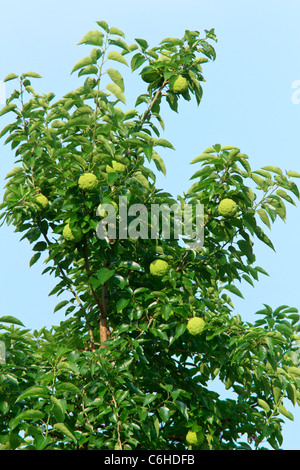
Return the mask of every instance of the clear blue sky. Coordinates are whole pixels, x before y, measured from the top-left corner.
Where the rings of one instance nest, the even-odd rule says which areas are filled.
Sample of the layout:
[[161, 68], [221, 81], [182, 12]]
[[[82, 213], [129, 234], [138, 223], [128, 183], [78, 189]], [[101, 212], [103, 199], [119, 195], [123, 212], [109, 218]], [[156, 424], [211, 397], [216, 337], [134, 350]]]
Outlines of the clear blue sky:
[[[96, 28], [95, 20], [103, 20], [124, 31], [129, 44], [136, 38], [146, 38], [151, 45], [155, 45], [165, 37], [182, 37], [185, 29], [196, 30], [215, 28], [218, 39], [216, 46], [217, 60], [203, 69], [206, 79], [203, 101], [198, 109], [194, 103], [180, 102], [178, 115], [169, 112], [165, 115], [166, 129], [164, 137], [172, 142], [177, 152], [167, 150], [161, 153], [167, 166], [167, 178], [159, 177], [159, 186], [169, 191], [176, 197], [191, 186], [189, 179], [196, 168], [188, 163], [206, 148], [216, 143], [235, 145], [248, 155], [253, 169], [272, 164], [287, 170], [300, 171], [299, 148], [300, 105], [293, 101], [293, 83], [300, 79], [300, 3], [296, 0], [266, 0], [262, 1], [214, 0], [209, 1], [195, 0], [153, 0], [149, 2], [116, 0], [112, 2], [91, 0], [46, 1], [28, 0], [24, 2], [12, 0], [0, 4], [0, 81], [10, 72], [35, 71], [43, 76], [43, 80], [35, 81], [36, 89], [42, 93], [53, 91], [58, 98], [78, 85], [76, 74], [70, 76], [70, 72], [76, 61], [88, 54], [90, 49], [76, 45], [87, 31]], [[1, 263], [0, 280], [1, 304], [0, 315], [15, 315], [28, 327], [35, 329], [56, 324], [64, 318], [62, 313], [53, 314], [53, 308], [59, 302], [56, 297], [48, 297], [48, 293], [55, 285], [54, 279], [40, 275], [44, 267], [38, 263], [30, 269], [28, 264], [32, 254], [26, 242], [18, 242], [19, 236], [4, 225], [0, 231], [0, 249]], [[268, 234], [275, 245], [276, 253], [264, 246], [256, 247], [257, 263], [269, 273], [270, 277], [262, 277], [254, 289], [247, 285], [241, 286], [245, 299], [233, 298], [237, 312], [247, 321], [255, 321], [254, 314], [265, 302], [274, 308], [284, 304], [300, 308], [298, 267], [300, 259], [299, 241], [300, 229], [300, 208], [289, 206], [286, 225], [279, 220]], [[300, 449], [300, 410], [287, 403], [287, 407], [295, 414], [294, 422], [288, 421], [284, 427], [284, 449]], [[14, 163], [10, 147], [4, 148], [1, 141], [0, 177], [4, 186], [3, 179]], [[137, 83], [136, 79], [124, 82], [129, 95], [128, 106], [133, 108]], [[7, 84], [7, 95], [11, 92], [13, 81]], [[0, 129], [8, 122], [6, 118], [1, 118]], [[4, 192], [0, 188], [0, 199]]]

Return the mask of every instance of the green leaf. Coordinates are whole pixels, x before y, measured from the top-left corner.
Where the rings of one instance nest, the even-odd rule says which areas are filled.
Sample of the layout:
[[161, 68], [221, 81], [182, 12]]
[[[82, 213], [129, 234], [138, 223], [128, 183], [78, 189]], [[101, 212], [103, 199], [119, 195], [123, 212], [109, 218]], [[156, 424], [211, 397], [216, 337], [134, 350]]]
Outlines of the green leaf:
[[135, 41], [139, 44], [143, 51], [147, 49], [149, 46], [146, 40], [139, 38], [135, 38]]
[[182, 323], [178, 323], [176, 327], [175, 334], [176, 339], [180, 337], [186, 330], [186, 322]]
[[5, 82], [18, 78], [18, 75], [14, 74], [15, 73], [11, 73], [9, 74], [4, 78], [3, 82]]
[[77, 70], [87, 66], [93, 64], [94, 62], [92, 58], [93, 57], [88, 56], [78, 61], [74, 66], [71, 72], [71, 74]]
[[119, 263], [119, 267], [124, 268], [131, 270], [138, 270], [138, 271], [142, 269], [140, 265], [140, 264], [136, 263], [138, 262], [132, 261], [128, 261], [124, 260]]
[[44, 413], [42, 411], [38, 410], [27, 410], [23, 412], [22, 412], [10, 421], [10, 427], [13, 429], [17, 426], [20, 421], [25, 420], [34, 420], [41, 419], [44, 417]]
[[276, 194], [290, 203], [294, 205], [296, 205], [292, 198], [283, 190], [282, 189], [278, 189], [276, 192]]
[[29, 265], [30, 267], [36, 263], [40, 257], [41, 255], [41, 253], [35, 253], [30, 260]]
[[57, 368], [58, 371], [63, 371], [65, 370], [73, 372], [76, 374], [80, 373], [79, 372], [78, 368], [76, 365], [66, 361], [62, 361], [58, 363]]
[[160, 42], [160, 44], [164, 44], [167, 43], [172, 45], [173, 46], [179, 45], [181, 46], [183, 45], [183, 41], [179, 39], [175, 38], [167, 37], [169, 38], [166, 38]]
[[254, 257], [252, 249], [251, 243], [245, 240], [239, 240], [237, 243], [240, 249], [244, 255], [246, 255], [249, 260], [252, 260]]
[[269, 276], [269, 274], [262, 268], [258, 266], [257, 267], [256, 265], [255, 270], [267, 276]]
[[271, 241], [263, 231], [260, 227], [256, 226], [254, 231], [255, 231], [256, 236], [264, 243], [269, 246], [269, 247], [275, 251], [275, 249]]
[[119, 71], [109, 68], [111, 69], [107, 69], [107, 73], [113, 82], [120, 88], [123, 93], [124, 91], [124, 83], [123, 78]]
[[56, 385], [57, 392], [63, 392], [70, 393], [73, 395], [82, 395], [82, 393], [79, 388], [72, 383], [68, 382], [61, 382]]
[[263, 190], [266, 190], [268, 187], [268, 185], [265, 180], [261, 177], [253, 173], [251, 175], [252, 180], [257, 184], [257, 186]]
[[162, 421], [165, 422], [167, 422], [169, 420], [170, 416], [170, 409], [168, 407], [164, 406], [158, 409], [158, 411]]
[[270, 408], [267, 402], [262, 399], [258, 398], [257, 400], [259, 405], [266, 413], [270, 411]]
[[159, 420], [157, 416], [153, 415], [154, 425], [154, 427], [156, 432], [157, 438], [159, 435], [160, 429], [159, 424]]
[[101, 47], [103, 43], [103, 34], [97, 30], [92, 30], [87, 33], [78, 44], [78, 45], [82, 44], [93, 45]]
[[277, 404], [281, 396], [281, 391], [280, 387], [276, 386], [273, 386], [272, 391], [273, 391], [273, 395], [275, 402], [275, 404]]
[[117, 61], [124, 64], [128, 66], [128, 64], [124, 57], [118, 52], [116, 51], [112, 51], [107, 55], [107, 59], [110, 60], [112, 60]]
[[137, 53], [132, 57], [130, 65], [131, 65], [131, 70], [132, 72], [139, 68], [146, 60], [146, 59], [141, 53]]
[[300, 377], [300, 367], [298, 367], [292, 366], [288, 368], [288, 372], [292, 374], [298, 376], [296, 377]]
[[188, 422], [189, 419], [188, 410], [186, 405], [182, 401], [176, 400], [175, 399], [175, 403], [177, 407], [182, 414]]
[[47, 245], [48, 246], [46, 242], [43, 241], [37, 242], [32, 249], [34, 251], [45, 251], [43, 250], [47, 249]]
[[165, 177], [166, 175], [166, 167], [163, 160], [162, 159], [156, 152], [153, 152], [152, 155], [152, 159], [154, 162], [156, 166], [156, 168], [164, 174]]
[[223, 151], [237, 150], [240, 151], [240, 149], [234, 146], [228, 145], [224, 145], [226, 146], [222, 146], [220, 150]]
[[88, 75], [93, 74], [97, 74], [98, 72], [98, 67], [95, 65], [89, 65], [79, 71], [78, 76]]
[[103, 29], [107, 32], [109, 32], [109, 28], [108, 24], [104, 21], [96, 21], [97, 24]]
[[12, 316], [2, 316], [4, 317], [0, 317], [0, 322], [5, 323], [9, 323], [19, 325], [24, 327], [24, 324], [18, 319]]
[[297, 390], [294, 384], [290, 383], [287, 386], [287, 393], [288, 399], [292, 402], [293, 406], [296, 406], [297, 402]]
[[262, 168], [262, 169], [273, 172], [279, 175], [282, 175], [282, 171], [279, 167], [275, 166], [266, 166]]
[[61, 309], [62, 308], [70, 302], [67, 300], [65, 300], [60, 302], [55, 306], [54, 311], [54, 313]]
[[244, 298], [243, 296], [237, 287], [231, 284], [227, 284], [229, 285], [224, 286], [224, 290], [225, 289], [234, 294], [242, 298]]
[[51, 396], [51, 401], [53, 405], [52, 411], [55, 417], [55, 419], [59, 422], [63, 422], [65, 417], [65, 411], [63, 406], [61, 400], [60, 400], [53, 396]]
[[72, 433], [67, 427], [67, 426], [62, 423], [55, 423], [53, 426], [53, 428], [62, 434], [70, 438], [75, 442], [76, 442], [76, 438], [75, 437]]
[[153, 142], [155, 146], [160, 146], [168, 148], [175, 150], [175, 149], [172, 144], [168, 141], [164, 139], [153, 139]]
[[153, 393], [151, 394], [147, 394], [144, 399], [143, 405], [141, 406], [145, 406], [151, 403], [155, 400], [157, 399], [157, 395]]
[[293, 414], [284, 407], [285, 406], [281, 404], [278, 406], [278, 410], [280, 413], [281, 414], [287, 418], [293, 421], [294, 419]]
[[126, 307], [130, 301], [129, 299], [121, 299], [117, 302], [116, 309], [117, 313], [121, 312], [125, 307], [126, 309]]
[[109, 83], [106, 87], [106, 89], [112, 93], [116, 98], [125, 104], [126, 104], [126, 101], [125, 96], [123, 92], [119, 86], [114, 83]]
[[139, 171], [137, 171], [133, 173], [132, 177], [137, 180], [140, 184], [148, 190], [150, 191], [151, 190], [149, 182], [145, 176]]
[[111, 27], [109, 30], [109, 34], [111, 34], [121, 36], [124, 38], [125, 38], [125, 34], [122, 31], [115, 27]]
[[106, 268], [102, 268], [98, 271], [97, 276], [97, 277], [100, 283], [100, 285], [102, 285], [106, 282], [113, 276], [115, 271], [114, 270], [110, 270]]
[[27, 73], [23, 73], [22, 76], [25, 77], [38, 78], [42, 78], [42, 76], [34, 72], [25, 72]]
[[300, 178], [300, 173], [299, 173], [295, 171], [288, 171], [287, 174], [287, 176], [292, 177]]
[[30, 387], [20, 394], [16, 400], [16, 402], [28, 397], [31, 398], [35, 397], [36, 398], [43, 398], [48, 396], [48, 392], [47, 391], [44, 387], [40, 386], [33, 386], [31, 387]]
[[266, 211], [262, 209], [257, 209], [257, 213], [264, 224], [267, 225], [269, 229], [271, 229], [271, 225], [270, 222], [269, 217]]
[[16, 105], [14, 104], [10, 104], [8, 105], [7, 105], [0, 109], [0, 116], [1, 116], [15, 109], [16, 107]]

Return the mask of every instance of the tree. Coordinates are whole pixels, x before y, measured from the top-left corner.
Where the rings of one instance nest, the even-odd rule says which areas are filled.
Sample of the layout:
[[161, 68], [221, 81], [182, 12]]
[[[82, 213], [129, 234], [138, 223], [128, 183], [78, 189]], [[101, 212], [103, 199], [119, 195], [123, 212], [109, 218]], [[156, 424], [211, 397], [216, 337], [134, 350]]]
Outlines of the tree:
[[[214, 30], [206, 31], [203, 39], [198, 31], [185, 31], [183, 39], [165, 38], [157, 47], [150, 47], [145, 39], [136, 39], [134, 44], [127, 44], [123, 32], [99, 20], [98, 28], [87, 33], [79, 44], [92, 46], [91, 53], [73, 66], [83, 84], [56, 101], [54, 93], [38, 94], [32, 87], [31, 80], [40, 77], [37, 73], [9, 74], [4, 81], [16, 80], [19, 85], [7, 100], [0, 114], [11, 113], [14, 119], [2, 131], [15, 154], [15, 165], [8, 175], [2, 206], [2, 223], [12, 224], [32, 246], [31, 266], [43, 257], [47, 266], [43, 272], [55, 276], [57, 283], [50, 295], [69, 295], [68, 299], [59, 302], [54, 311], [64, 308], [67, 319], [49, 330], [30, 331], [15, 317], [1, 316], [1, 338], [6, 348], [6, 362], [0, 366], [0, 449], [123, 449], [262, 449], [267, 443], [276, 449], [282, 446], [282, 417], [293, 418], [284, 405], [286, 399], [295, 405], [300, 403], [300, 381], [297, 355], [299, 323], [297, 309], [282, 305], [275, 309], [265, 304], [253, 325], [235, 313], [230, 294], [242, 296], [237, 284], [245, 281], [253, 285], [265, 271], [255, 264], [254, 244], [260, 241], [274, 249], [260, 224], [270, 227], [278, 218], [286, 219], [285, 201], [294, 205], [300, 193], [292, 179], [300, 174], [271, 166], [252, 172], [248, 156], [235, 147], [217, 144], [207, 149], [191, 162], [200, 166], [192, 177], [194, 184], [179, 200], [155, 187], [156, 176], [150, 165], [165, 174], [166, 169], [157, 147], [173, 148], [172, 144], [159, 136], [164, 127], [160, 106], [165, 102], [176, 113], [181, 99], [201, 101], [204, 63], [215, 59], [215, 51], [211, 43], [216, 40]], [[162, 219], [155, 237], [142, 237], [143, 230], [154, 227], [149, 211], [142, 220], [132, 213], [127, 217], [139, 237], [113, 237], [108, 229], [120, 227], [120, 200], [140, 208], [179, 206], [182, 214], [186, 206], [193, 208], [189, 220], [195, 225], [197, 208], [204, 207], [203, 231], [205, 244], [192, 248], [187, 246], [186, 231], [181, 238], [175, 236], [176, 217], [171, 213], [169, 238], [162, 232]], [[115, 63], [139, 73], [147, 90], [136, 99], [135, 109], [126, 110], [124, 79], [119, 70], [112, 68]], [[215, 377], [222, 381], [235, 398], [224, 399], [209, 388]], [[99, 237], [99, 223], [106, 223], [106, 236]]]

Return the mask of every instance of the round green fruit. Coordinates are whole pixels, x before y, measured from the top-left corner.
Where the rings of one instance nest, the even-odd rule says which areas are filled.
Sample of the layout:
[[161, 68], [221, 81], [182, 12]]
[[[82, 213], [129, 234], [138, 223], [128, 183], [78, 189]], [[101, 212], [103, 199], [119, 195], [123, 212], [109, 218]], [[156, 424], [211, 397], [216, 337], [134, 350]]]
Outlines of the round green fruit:
[[[102, 204], [100, 204], [97, 209], [97, 215], [101, 217], [107, 217], [108, 213], [109, 212], [105, 209], [104, 209]], [[113, 201], [112, 201], [108, 204], [110, 204], [114, 207], [116, 215], [117, 214], [119, 209], [117, 203], [116, 203]]]
[[198, 317], [194, 317], [190, 319], [187, 324], [187, 329], [190, 334], [194, 336], [201, 334], [205, 326], [205, 322], [202, 318]]
[[71, 229], [69, 224], [66, 224], [63, 230], [63, 235], [64, 239], [68, 242], [75, 243], [79, 242], [83, 238], [83, 234], [81, 228], [79, 227], [74, 227]]
[[186, 435], [186, 442], [190, 445], [194, 446], [198, 446], [201, 445], [204, 439], [204, 434], [201, 432], [197, 432], [197, 433], [190, 430]]
[[188, 92], [188, 84], [187, 79], [181, 76], [174, 76], [170, 78], [169, 85], [170, 91], [176, 94], [184, 94], [187, 90]]
[[92, 192], [96, 190], [98, 186], [98, 180], [96, 176], [92, 173], [86, 173], [82, 175], [81, 175], [78, 181], [78, 185], [81, 190], [87, 192]]
[[237, 205], [232, 199], [226, 198], [219, 203], [218, 208], [218, 214], [224, 217], [234, 217], [236, 214], [238, 209]]
[[111, 168], [108, 164], [106, 167], [107, 174], [108, 173], [119, 172], [121, 173], [125, 171], [126, 167], [125, 165], [114, 160], [113, 162], [112, 160], [112, 166]]
[[158, 277], [162, 277], [167, 274], [169, 270], [169, 266], [167, 262], [163, 260], [157, 259], [150, 264], [150, 273], [154, 276]]
[[40, 194], [36, 196], [35, 201], [37, 205], [39, 213], [40, 211], [46, 210], [49, 204], [48, 198], [42, 194]]

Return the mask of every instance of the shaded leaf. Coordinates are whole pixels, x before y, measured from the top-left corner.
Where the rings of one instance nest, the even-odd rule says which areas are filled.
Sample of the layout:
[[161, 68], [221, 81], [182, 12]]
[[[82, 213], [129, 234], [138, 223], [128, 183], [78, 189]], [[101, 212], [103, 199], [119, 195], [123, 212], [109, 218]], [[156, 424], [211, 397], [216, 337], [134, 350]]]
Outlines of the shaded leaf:
[[114, 270], [110, 270], [106, 268], [102, 268], [98, 271], [97, 276], [97, 277], [100, 283], [100, 285], [102, 285], [110, 279], [114, 274]]
[[29, 265], [30, 267], [36, 263], [40, 257], [41, 255], [41, 253], [35, 253], [30, 260]]

